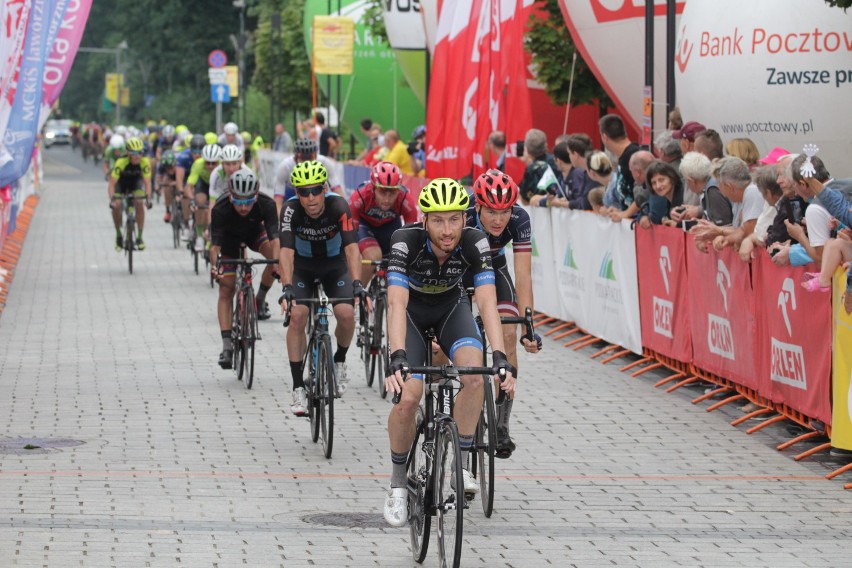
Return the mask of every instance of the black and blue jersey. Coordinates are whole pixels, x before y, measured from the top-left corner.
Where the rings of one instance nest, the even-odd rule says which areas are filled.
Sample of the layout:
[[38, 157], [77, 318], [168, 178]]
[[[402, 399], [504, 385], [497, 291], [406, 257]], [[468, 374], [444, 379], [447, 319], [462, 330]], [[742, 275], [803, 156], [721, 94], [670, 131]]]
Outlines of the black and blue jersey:
[[294, 249], [297, 257], [312, 258], [328, 258], [340, 256], [347, 245], [357, 243], [357, 236], [349, 206], [345, 199], [336, 194], [326, 192], [324, 210], [318, 218], [308, 216], [297, 197], [286, 202], [281, 211], [279, 237], [280, 247]]

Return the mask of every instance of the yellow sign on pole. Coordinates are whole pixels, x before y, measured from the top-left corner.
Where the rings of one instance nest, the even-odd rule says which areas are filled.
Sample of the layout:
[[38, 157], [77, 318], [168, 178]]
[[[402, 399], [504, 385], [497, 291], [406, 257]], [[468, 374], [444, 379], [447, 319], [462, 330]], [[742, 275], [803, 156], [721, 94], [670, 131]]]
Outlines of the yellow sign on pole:
[[838, 267], [833, 279], [834, 339], [832, 374], [832, 422], [831, 445], [843, 449], [852, 450], [852, 315], [846, 313], [843, 300], [843, 295], [846, 290], [846, 273]]
[[229, 87], [229, 95], [231, 98], [239, 96], [239, 67], [235, 65], [229, 65], [224, 67], [227, 73], [226, 83]]
[[318, 74], [326, 74], [347, 75], [353, 73], [354, 42], [355, 27], [353, 19], [348, 17], [328, 16], [319, 16], [314, 16], [312, 32], [313, 36], [313, 56], [314, 72]]
[[106, 98], [113, 104], [117, 103], [118, 99], [118, 88], [119, 82], [123, 82], [123, 77], [115, 73], [107, 73], [105, 82], [106, 86]]
[[129, 87], [125, 87], [121, 86], [121, 106], [128, 107], [130, 106], [130, 91]]

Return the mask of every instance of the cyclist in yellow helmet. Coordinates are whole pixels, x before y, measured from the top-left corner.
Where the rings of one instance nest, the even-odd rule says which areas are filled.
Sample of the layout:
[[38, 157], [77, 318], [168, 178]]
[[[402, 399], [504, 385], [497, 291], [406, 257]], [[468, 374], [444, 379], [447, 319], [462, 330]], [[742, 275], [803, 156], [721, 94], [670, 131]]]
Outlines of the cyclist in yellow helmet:
[[[355, 329], [353, 297], [364, 298], [366, 293], [360, 279], [360, 255], [357, 242], [357, 235], [348, 203], [344, 198], [328, 190], [328, 172], [321, 162], [313, 160], [296, 164], [289, 179], [297, 194], [284, 204], [280, 217], [280, 276], [284, 291], [279, 301], [284, 312], [292, 302], [311, 298], [314, 280], [319, 278], [326, 294], [331, 300], [337, 324], [335, 331], [337, 349], [334, 355], [336, 384], [340, 395], [344, 393], [348, 383], [345, 360]], [[287, 333], [287, 345], [293, 383], [293, 395], [291, 411], [298, 416], [308, 414], [302, 364], [306, 343], [305, 329], [310, 311], [305, 304], [295, 304], [291, 307], [291, 321]]]
[[151, 182], [151, 167], [148, 157], [144, 156], [144, 144], [142, 140], [134, 136], [126, 140], [125, 146], [127, 154], [123, 157], [117, 159], [109, 178], [108, 193], [112, 210], [112, 215], [116, 231], [116, 241], [115, 245], [117, 252], [122, 250], [122, 235], [121, 230], [122, 212], [120, 198], [127, 193], [132, 193], [136, 199], [136, 210], [138, 231], [136, 245], [139, 250], [145, 250], [145, 245], [142, 237], [145, 217], [145, 209], [141, 206], [144, 198], [147, 208], [151, 208], [152, 187]]
[[[421, 190], [417, 203], [425, 215], [423, 223], [404, 226], [392, 235], [388, 273], [388, 330], [390, 361], [385, 386], [390, 393], [401, 393], [400, 403], [392, 407], [388, 421], [392, 467], [390, 487], [384, 506], [384, 518], [392, 526], [403, 526], [408, 519], [407, 456], [415, 433], [415, 417], [424, 389], [422, 377], [412, 376], [406, 382], [401, 371], [411, 365], [424, 365], [429, 344], [424, 331], [432, 327], [438, 334], [436, 341], [456, 366], [481, 366], [483, 345], [462, 282], [466, 272], [471, 277], [476, 290], [475, 298], [493, 354], [493, 367], [506, 369], [506, 378], [500, 388], [511, 394], [515, 387], [514, 371], [506, 356], [497, 304], [496, 288], [490, 248], [486, 235], [478, 229], [466, 226], [466, 211], [472, 200], [466, 189], [456, 181], [448, 178], [440, 178], [432, 181]], [[454, 416], [457, 422], [463, 461], [463, 481], [465, 493], [472, 496], [479, 492], [479, 484], [466, 465], [483, 403], [483, 380], [481, 376], [461, 376], [464, 386], [456, 396]]]

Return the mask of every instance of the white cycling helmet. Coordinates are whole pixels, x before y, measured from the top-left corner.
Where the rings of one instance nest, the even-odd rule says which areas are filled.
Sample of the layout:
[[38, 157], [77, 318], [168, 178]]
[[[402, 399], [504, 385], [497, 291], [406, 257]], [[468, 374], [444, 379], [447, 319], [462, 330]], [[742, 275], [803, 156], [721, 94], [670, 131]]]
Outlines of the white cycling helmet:
[[109, 145], [114, 148], [124, 148], [125, 143], [125, 139], [122, 135], [118, 134], [113, 134], [109, 141]]
[[239, 147], [233, 144], [229, 144], [224, 146], [221, 153], [221, 160], [225, 162], [235, 162], [243, 160], [243, 152], [239, 148]]
[[206, 144], [202, 149], [202, 158], [207, 162], [217, 162], [221, 160], [222, 152], [222, 148], [216, 144]]
[[126, 136], [128, 132], [127, 128], [123, 125], [117, 125], [115, 129], [115, 133], [122, 136]]
[[175, 136], [176, 132], [175, 127], [169, 124], [167, 125], [166, 125], [162, 128], [161, 133], [163, 137], [168, 138]]
[[238, 199], [245, 199], [253, 197], [258, 193], [259, 187], [259, 183], [255, 173], [248, 169], [239, 169], [230, 176], [229, 185], [229, 190], [232, 196]]
[[238, 134], [239, 129], [236, 123], [232, 122], [229, 122], [224, 125], [223, 130], [224, 134], [229, 135], [234, 135]]

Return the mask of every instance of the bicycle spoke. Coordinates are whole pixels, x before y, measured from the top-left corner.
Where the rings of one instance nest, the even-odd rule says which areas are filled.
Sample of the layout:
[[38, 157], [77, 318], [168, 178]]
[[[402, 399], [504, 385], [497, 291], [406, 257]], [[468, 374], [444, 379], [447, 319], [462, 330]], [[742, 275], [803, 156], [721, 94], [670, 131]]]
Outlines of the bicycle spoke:
[[462, 546], [463, 514], [465, 506], [461, 460], [462, 456], [455, 423], [449, 420], [440, 422], [436, 439], [435, 458], [435, 496], [439, 552], [442, 567], [451, 567], [455, 568], [459, 566]]

